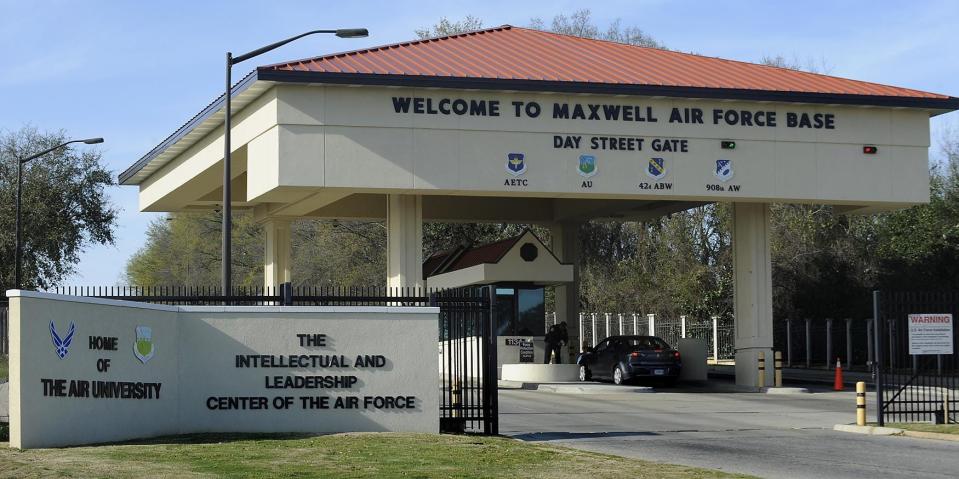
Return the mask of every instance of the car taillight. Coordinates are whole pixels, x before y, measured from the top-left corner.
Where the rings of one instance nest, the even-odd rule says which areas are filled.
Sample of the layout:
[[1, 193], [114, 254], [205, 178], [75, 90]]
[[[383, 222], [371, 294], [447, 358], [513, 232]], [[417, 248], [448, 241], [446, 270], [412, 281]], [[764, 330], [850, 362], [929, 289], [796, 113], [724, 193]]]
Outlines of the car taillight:
[[674, 351], [673, 355], [676, 360], [679, 360], [681, 356], [679, 351]]
[[630, 356], [634, 358], [639, 357], [640, 353], [635, 351], [631, 353]]

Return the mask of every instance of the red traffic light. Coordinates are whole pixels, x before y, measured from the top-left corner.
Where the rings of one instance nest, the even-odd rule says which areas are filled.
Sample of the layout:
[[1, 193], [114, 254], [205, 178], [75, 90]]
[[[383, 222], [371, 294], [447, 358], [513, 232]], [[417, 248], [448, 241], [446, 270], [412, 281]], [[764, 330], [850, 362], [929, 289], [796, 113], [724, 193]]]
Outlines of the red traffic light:
[[863, 146], [863, 153], [866, 154], [877, 154], [878, 150], [878, 147], [869, 145], [865, 145], [867, 146]]

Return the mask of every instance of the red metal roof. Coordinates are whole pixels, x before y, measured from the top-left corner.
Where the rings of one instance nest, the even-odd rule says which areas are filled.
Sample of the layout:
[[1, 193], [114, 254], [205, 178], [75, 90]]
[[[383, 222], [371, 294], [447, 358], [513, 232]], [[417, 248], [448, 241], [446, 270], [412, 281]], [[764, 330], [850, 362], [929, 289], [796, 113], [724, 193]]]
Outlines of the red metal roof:
[[595, 85], [621, 85], [677, 88], [858, 96], [945, 100], [952, 105], [956, 99], [945, 95], [769, 66], [599, 40], [589, 39], [505, 25], [499, 27], [445, 37], [406, 42], [273, 65], [257, 68], [261, 78], [270, 72], [293, 72], [318, 74], [362, 76], [366, 80], [378, 77], [429, 77], [433, 78], [590, 84]]
[[433, 254], [423, 263], [423, 276], [427, 277], [462, 269], [481, 264], [492, 263], [498, 263], [503, 257], [525, 234], [525, 232], [517, 236], [478, 246], [464, 245], [450, 251]]

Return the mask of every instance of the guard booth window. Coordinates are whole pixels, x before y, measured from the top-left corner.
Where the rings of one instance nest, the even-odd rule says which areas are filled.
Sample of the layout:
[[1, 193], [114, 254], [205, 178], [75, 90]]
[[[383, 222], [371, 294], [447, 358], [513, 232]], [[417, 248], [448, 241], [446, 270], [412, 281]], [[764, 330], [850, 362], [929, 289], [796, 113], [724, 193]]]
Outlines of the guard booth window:
[[504, 336], [545, 336], [544, 326], [545, 322], [545, 297], [543, 288], [529, 287], [518, 287], [514, 288], [496, 287], [496, 311], [498, 324], [497, 335]]

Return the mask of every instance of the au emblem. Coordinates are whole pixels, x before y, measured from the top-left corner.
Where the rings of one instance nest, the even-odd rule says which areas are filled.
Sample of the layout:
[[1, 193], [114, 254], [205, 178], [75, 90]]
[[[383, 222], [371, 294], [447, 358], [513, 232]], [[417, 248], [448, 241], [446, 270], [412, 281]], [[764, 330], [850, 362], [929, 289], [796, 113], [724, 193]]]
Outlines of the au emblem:
[[714, 175], [721, 181], [726, 182], [733, 178], [733, 174], [734, 176], [732, 161], [728, 160], [721, 159], [716, 161], [716, 166], [714, 171]]
[[136, 357], [144, 364], [150, 360], [155, 355], [155, 346], [152, 340], [152, 331], [150, 327], [142, 326], [135, 327], [136, 337], [134, 343], [133, 350]]
[[578, 170], [579, 174], [584, 177], [589, 178], [597, 174], [596, 157], [592, 155], [584, 155], [579, 155], [579, 163]]
[[76, 329], [75, 323], [71, 321], [65, 336], [61, 338], [56, 329], [55, 323], [51, 320], [49, 325], [52, 341], [55, 348], [55, 352], [61, 360], [66, 357], [75, 335]]
[[664, 158], [650, 158], [646, 171], [646, 173], [651, 179], [658, 180], [664, 178], [669, 172]]
[[527, 167], [525, 161], [525, 155], [522, 153], [508, 153], [505, 165], [506, 171], [513, 176], [519, 176], [526, 172]]

